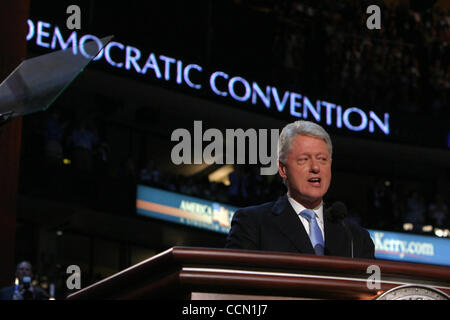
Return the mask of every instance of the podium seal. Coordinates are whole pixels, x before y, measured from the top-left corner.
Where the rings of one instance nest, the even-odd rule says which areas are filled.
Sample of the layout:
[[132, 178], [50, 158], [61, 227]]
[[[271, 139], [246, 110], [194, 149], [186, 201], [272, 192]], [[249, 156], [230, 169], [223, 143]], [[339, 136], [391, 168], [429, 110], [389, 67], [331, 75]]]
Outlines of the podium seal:
[[377, 300], [450, 300], [450, 296], [441, 291], [431, 287], [422, 285], [406, 285], [402, 286], [396, 287], [385, 292], [375, 299]]

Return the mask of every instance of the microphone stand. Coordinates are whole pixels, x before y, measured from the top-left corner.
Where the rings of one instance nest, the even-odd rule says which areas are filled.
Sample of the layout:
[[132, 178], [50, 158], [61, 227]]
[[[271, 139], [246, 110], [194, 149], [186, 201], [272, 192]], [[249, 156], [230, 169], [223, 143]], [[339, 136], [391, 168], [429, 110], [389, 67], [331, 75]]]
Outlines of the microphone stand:
[[341, 221], [341, 223], [346, 231], [347, 235], [349, 235], [351, 242], [351, 257], [354, 258], [354, 248], [353, 237], [350, 230], [344, 220], [344, 217]]

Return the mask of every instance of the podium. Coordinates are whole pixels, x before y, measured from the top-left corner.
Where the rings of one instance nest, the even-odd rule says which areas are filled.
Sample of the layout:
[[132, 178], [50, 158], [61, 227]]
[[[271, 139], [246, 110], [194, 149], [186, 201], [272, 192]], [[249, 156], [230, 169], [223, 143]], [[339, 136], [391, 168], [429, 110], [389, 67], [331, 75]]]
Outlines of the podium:
[[[67, 300], [88, 299], [196, 299], [206, 300], [287, 299], [376, 299], [394, 288], [410, 288], [414, 290], [432, 290], [444, 296], [450, 294], [450, 268], [441, 266], [379, 260], [359, 259], [301, 254], [187, 247], [174, 247], [163, 252], [68, 296]], [[378, 286], [374, 280], [376, 275], [370, 266], [378, 267], [380, 278]]]

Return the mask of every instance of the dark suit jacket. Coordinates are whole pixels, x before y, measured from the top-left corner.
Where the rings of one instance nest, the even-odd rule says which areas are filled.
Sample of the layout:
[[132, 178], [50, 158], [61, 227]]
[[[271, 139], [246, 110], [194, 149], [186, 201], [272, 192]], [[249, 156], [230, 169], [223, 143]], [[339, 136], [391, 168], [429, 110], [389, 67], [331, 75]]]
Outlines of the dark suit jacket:
[[[6, 287], [0, 290], [0, 300], [12, 300], [12, 299], [14, 292], [14, 286], [9, 286], [11, 287]], [[33, 300], [48, 300], [48, 298], [47, 296], [40, 288], [36, 287], [35, 288], [35, 299]]]
[[0, 300], [11, 300], [14, 292], [14, 286], [9, 286], [11, 287], [6, 287], [1, 289], [0, 292]]
[[[234, 215], [231, 224], [231, 229], [226, 240], [226, 248], [235, 249], [255, 250], [315, 254], [308, 235], [303, 225], [285, 195], [276, 201], [237, 210]], [[351, 240], [343, 225], [332, 220], [328, 213], [329, 208], [324, 210], [325, 255], [332, 256], [351, 257]], [[354, 258], [365, 258], [374, 259], [374, 245], [367, 231], [345, 219], [345, 221], [353, 237]]]

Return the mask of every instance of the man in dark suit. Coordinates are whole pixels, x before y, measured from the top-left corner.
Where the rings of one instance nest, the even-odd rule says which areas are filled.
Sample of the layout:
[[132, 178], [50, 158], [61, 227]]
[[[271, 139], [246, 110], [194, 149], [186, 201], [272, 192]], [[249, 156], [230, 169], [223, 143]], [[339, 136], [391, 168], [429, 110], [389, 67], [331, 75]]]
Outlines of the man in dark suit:
[[0, 290], [0, 300], [48, 300], [47, 295], [38, 287], [34, 287], [31, 282], [33, 275], [32, 266], [30, 262], [24, 261], [17, 265], [16, 270], [16, 278], [18, 283], [14, 286], [6, 287]]
[[330, 185], [331, 179], [332, 144], [329, 135], [321, 126], [309, 121], [297, 121], [286, 126], [281, 132], [278, 143], [278, 171], [288, 189], [288, 193], [276, 201], [237, 210], [233, 217], [229, 234], [227, 238], [226, 247], [234, 249], [256, 250], [300, 253], [374, 259], [374, 245], [367, 231], [359, 226], [342, 219], [344, 214], [341, 207], [324, 209], [323, 197], [326, 193]]

